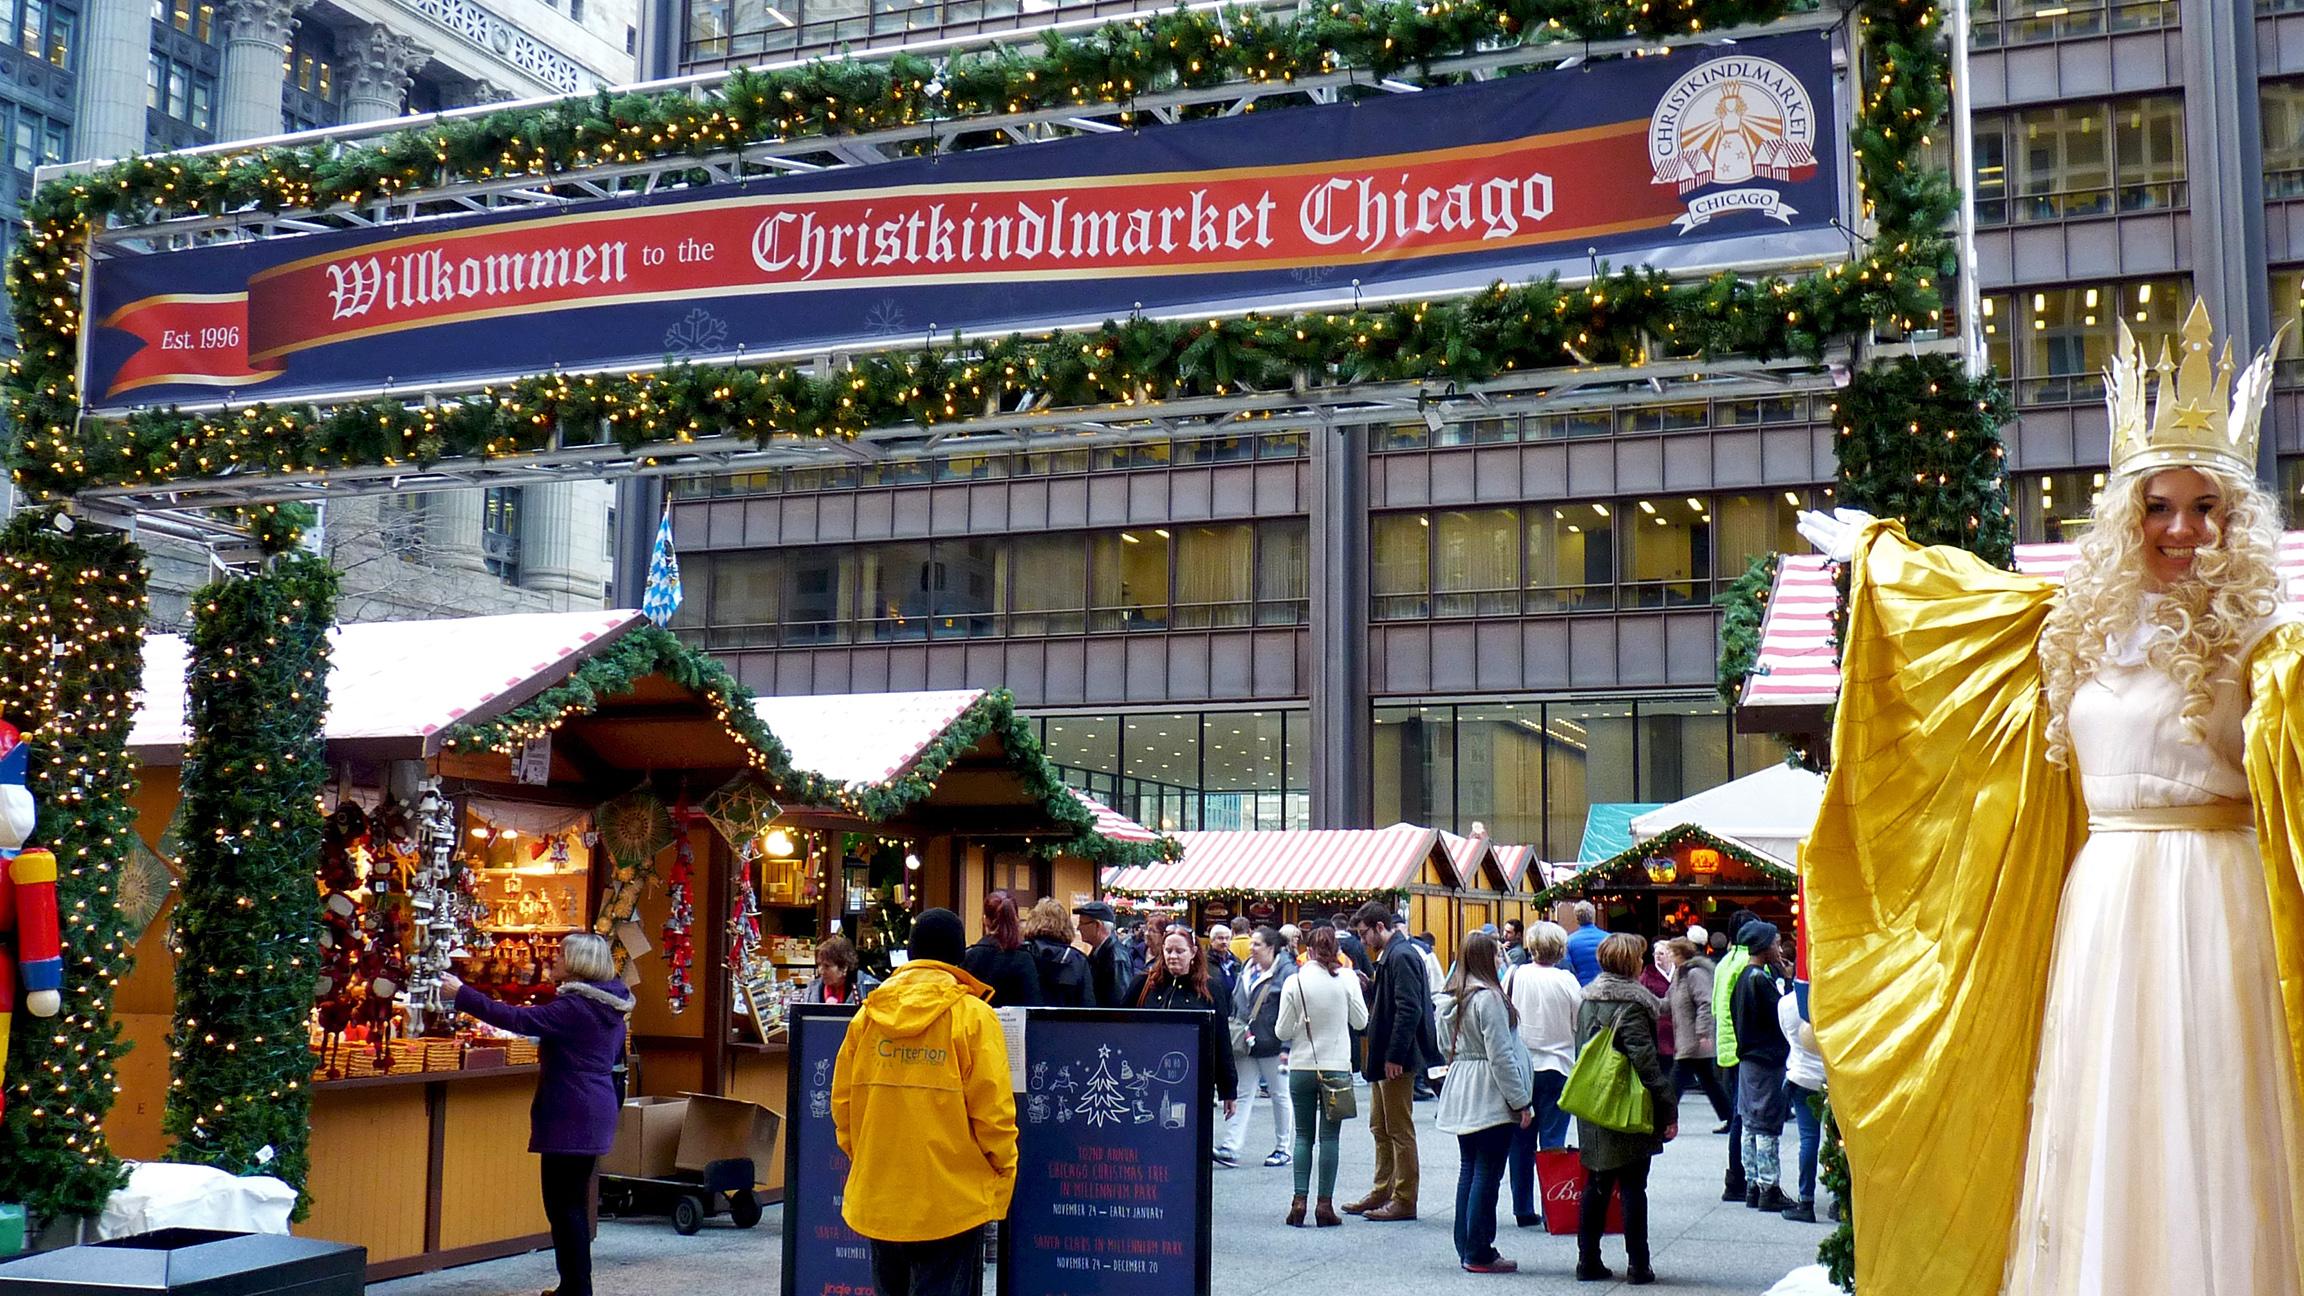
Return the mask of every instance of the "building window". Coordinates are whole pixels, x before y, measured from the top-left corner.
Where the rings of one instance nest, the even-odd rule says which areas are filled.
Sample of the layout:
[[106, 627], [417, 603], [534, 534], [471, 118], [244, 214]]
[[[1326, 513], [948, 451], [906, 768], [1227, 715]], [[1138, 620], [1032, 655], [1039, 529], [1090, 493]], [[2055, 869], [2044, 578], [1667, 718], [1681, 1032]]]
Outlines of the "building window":
[[212, 131], [215, 78], [200, 72], [190, 65], [156, 51], [149, 56], [147, 82], [147, 105], [150, 110], [201, 133]]
[[1986, 295], [1980, 302], [1987, 354], [1995, 369], [2011, 380], [2019, 405], [2087, 403], [2103, 399], [2102, 371], [2116, 342], [2115, 313], [2124, 319], [2149, 356], [2155, 356], [2164, 342], [2172, 346], [2192, 293], [2188, 279], [2164, 279], [2079, 285]]
[[1166, 529], [1104, 533], [1092, 537], [1090, 547], [1091, 631], [1163, 629], [1168, 625], [1170, 553]]
[[1383, 702], [1372, 710], [1373, 802], [1377, 823], [1404, 821], [1469, 833], [1474, 823], [1484, 824], [1496, 843], [1534, 845], [1543, 860], [1576, 860], [1590, 808], [1597, 803], [1667, 803], [1781, 761], [1781, 751], [1766, 737], [1736, 735], [1725, 707], [1711, 696], [1666, 696], [1587, 701], [1548, 701], [1512, 698], [1456, 703]]
[[1310, 825], [1309, 713], [1299, 707], [1111, 716], [1052, 715], [1039, 720], [1042, 747], [1067, 780], [1142, 823], [1162, 830], [1303, 828]]
[[214, 44], [216, 37], [216, 9], [214, 5], [193, 0], [154, 0], [152, 15], [154, 21], [172, 27], [204, 44]]
[[1376, 619], [1422, 618], [1429, 615], [1430, 519], [1423, 514], [1383, 514], [1371, 520], [1371, 591]]
[[1975, 7], [1972, 46], [1979, 48], [2038, 43], [2121, 32], [2175, 27], [2180, 19], [2176, 0], [1983, 0]]
[[2018, 475], [2010, 482], [2016, 513], [2017, 536], [2021, 543], [2076, 542], [2085, 534], [2107, 474], [2102, 471], [2071, 471], [2054, 473]]
[[1614, 578], [1614, 509], [1604, 502], [1536, 506], [1527, 512], [1524, 542], [1526, 553], [1526, 609], [1531, 612], [1568, 611], [1611, 607]]
[[1433, 614], [1439, 617], [1517, 615], [1520, 599], [1520, 541], [1518, 512], [1509, 508], [1441, 511], [1433, 515]]
[[2266, 199], [2304, 196], [2304, 80], [2273, 80], [2260, 84], [2260, 112], [2263, 141], [2264, 188]]
[[2039, 221], [2180, 207], [2186, 203], [2183, 105], [2180, 96], [2159, 95], [2112, 102], [2055, 104], [1980, 117], [1976, 129], [1974, 157], [1978, 220], [1986, 224]]
[[1077, 535], [1018, 536], [1010, 542], [1010, 587], [1013, 591], [1012, 633], [1019, 635], [1071, 635], [1085, 632], [1088, 550]]
[[1260, 625], [1299, 625], [1308, 622], [1309, 562], [1309, 536], [1307, 519], [1274, 519], [1256, 524], [1256, 623]]
[[520, 582], [520, 529], [521, 489], [517, 487], [487, 488], [483, 494], [481, 547], [484, 568], [507, 585], [517, 586]]

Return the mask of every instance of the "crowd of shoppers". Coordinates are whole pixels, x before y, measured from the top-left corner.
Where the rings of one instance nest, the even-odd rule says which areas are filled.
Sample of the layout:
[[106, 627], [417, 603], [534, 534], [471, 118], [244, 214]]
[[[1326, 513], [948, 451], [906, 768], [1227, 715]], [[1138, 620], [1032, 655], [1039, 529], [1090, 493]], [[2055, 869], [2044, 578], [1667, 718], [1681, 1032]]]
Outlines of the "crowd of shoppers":
[[[1349, 1213], [1379, 1224], [1417, 1219], [1421, 1185], [1414, 1103], [1428, 1080], [1439, 1086], [1432, 1124], [1459, 1143], [1453, 1232], [1459, 1266], [1474, 1274], [1512, 1273], [1519, 1265], [1498, 1247], [1500, 1199], [1508, 1182], [1515, 1226], [1545, 1225], [1537, 1162], [1552, 1152], [1580, 1172], [1574, 1271], [1579, 1280], [1615, 1279], [1601, 1250], [1612, 1209], [1620, 1213], [1627, 1284], [1655, 1282], [1648, 1234], [1650, 1165], [1678, 1130], [1680, 1096], [1701, 1090], [1729, 1139], [1725, 1199], [1813, 1223], [1823, 1068], [1780, 930], [1741, 910], [1721, 927], [1658, 941], [1603, 928], [1589, 902], [1561, 908], [1557, 919], [1466, 932], [1449, 967], [1389, 904], [1367, 903], [1341, 925], [1211, 927], [1204, 938], [1156, 914], [1132, 930], [1101, 900], [1070, 908], [1045, 898], [1023, 913], [1005, 891], [985, 898], [981, 939], [963, 947], [958, 916], [932, 910], [915, 924], [910, 961], [876, 989], [843, 939], [823, 943], [812, 999], [865, 1003], [851, 1031], [970, 1041], [964, 1073], [929, 1093], [905, 1094], [906, 1081], [842, 1059], [834, 1115], [856, 1168], [843, 1214], [869, 1240], [883, 1291], [962, 1291], [984, 1225], [998, 1219], [1015, 1175], [1014, 1110], [992, 1008], [1008, 1004], [1190, 1011], [1208, 1015], [1202, 1058], [1223, 1110], [1210, 1156], [1230, 1169], [1250, 1158], [1259, 1099], [1270, 1099], [1272, 1144], [1261, 1165], [1292, 1170], [1286, 1226], [1339, 1227]], [[856, 1184], [895, 1154], [877, 1145], [867, 1111], [929, 1103], [903, 1116], [950, 1128], [963, 1207], [915, 1222], [897, 1219], [908, 1188]], [[1601, 1122], [1568, 1086], [1591, 1051], [1614, 1050], [1654, 1113], [1646, 1128]], [[1371, 1185], [1355, 1202], [1335, 1204], [1343, 1124], [1365, 1115], [1375, 1158]], [[1797, 1128], [1797, 1151], [1781, 1145], [1788, 1123]]]

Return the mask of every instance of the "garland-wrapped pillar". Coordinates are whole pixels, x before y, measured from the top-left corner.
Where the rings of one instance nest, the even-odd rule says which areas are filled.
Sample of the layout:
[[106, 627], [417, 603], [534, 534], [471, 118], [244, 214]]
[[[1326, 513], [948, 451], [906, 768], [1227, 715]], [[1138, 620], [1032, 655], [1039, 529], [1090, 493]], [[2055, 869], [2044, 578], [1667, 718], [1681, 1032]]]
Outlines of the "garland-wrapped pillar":
[[317, 801], [328, 769], [322, 725], [327, 699], [328, 643], [339, 577], [324, 561], [298, 553], [273, 559], [263, 573], [210, 586], [199, 597], [191, 633], [187, 686], [190, 738], [181, 770], [186, 872], [176, 919], [177, 959], [171, 1083], [165, 1117], [175, 1160], [213, 1165], [236, 1174], [271, 1174], [302, 1190], [308, 1169], [311, 1058], [306, 1037], [315, 984], [318, 907], [315, 879], [323, 827]]
[[117, 879], [132, 842], [135, 765], [126, 748], [139, 681], [147, 580], [139, 547], [117, 531], [57, 531], [51, 512], [21, 512], [0, 531], [0, 715], [20, 728], [31, 747], [29, 787], [39, 810], [33, 842], [50, 847], [59, 862], [58, 893], [65, 963], [62, 1013], [47, 1020], [19, 1014], [6, 1068], [6, 1117], [0, 1121], [0, 1201], [24, 1204], [42, 1221], [96, 1213], [123, 1176], [103, 1131], [115, 1094], [115, 1062], [121, 1048], [112, 1014], [113, 993], [128, 972], [132, 944], [117, 911]]

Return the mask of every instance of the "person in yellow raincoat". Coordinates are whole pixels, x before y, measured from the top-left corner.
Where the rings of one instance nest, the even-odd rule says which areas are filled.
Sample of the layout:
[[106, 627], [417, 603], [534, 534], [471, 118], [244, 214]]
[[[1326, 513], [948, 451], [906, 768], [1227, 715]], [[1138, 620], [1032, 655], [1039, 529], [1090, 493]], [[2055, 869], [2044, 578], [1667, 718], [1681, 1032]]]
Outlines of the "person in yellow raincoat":
[[[2180, 1292], [2288, 1296], [2304, 1293], [2297, 1225], [2304, 1217], [2298, 1042], [2304, 1038], [2304, 743], [2304, 626], [2283, 597], [2277, 505], [2252, 478], [2269, 358], [2249, 367], [2228, 410], [2231, 354], [2213, 369], [2204, 310], [2185, 324], [2181, 367], [2160, 359], [2156, 406], [2146, 410], [2143, 355], [2126, 333], [2109, 375], [2113, 470], [2063, 584], [2004, 572], [1960, 550], [1913, 546], [1897, 524], [1850, 512], [1802, 516], [1802, 534], [1850, 568], [1851, 590], [1831, 778], [1806, 858], [1815, 1020], [1854, 1181], [1857, 1280], [1865, 1296], [2124, 1296]], [[2278, 982], [2261, 975], [2263, 949], [2277, 950]]]
[[967, 1296], [981, 1285], [982, 1226], [1007, 1215], [1018, 1171], [1018, 1135], [1006, 1044], [998, 1018], [985, 999], [991, 990], [959, 966], [965, 948], [962, 921], [948, 909], [929, 909], [914, 920], [905, 964], [865, 999], [849, 1025], [836, 1061], [830, 1103], [838, 1146], [852, 1161], [841, 1212], [849, 1227], [869, 1241], [875, 1284], [885, 1296]]

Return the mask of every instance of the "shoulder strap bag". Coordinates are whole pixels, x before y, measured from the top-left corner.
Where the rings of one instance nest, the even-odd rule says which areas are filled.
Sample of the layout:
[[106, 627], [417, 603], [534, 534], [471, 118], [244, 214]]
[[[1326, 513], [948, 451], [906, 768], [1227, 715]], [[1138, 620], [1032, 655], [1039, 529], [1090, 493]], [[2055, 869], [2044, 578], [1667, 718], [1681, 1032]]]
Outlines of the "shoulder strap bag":
[[1616, 1047], [1614, 1022], [1600, 1028], [1581, 1050], [1559, 1098], [1560, 1109], [1608, 1130], [1624, 1133], [1645, 1134], [1654, 1132], [1653, 1100], [1646, 1088], [1642, 1085], [1628, 1058]]
[[[1319, 1087], [1319, 1103], [1321, 1119], [1329, 1123], [1339, 1123], [1357, 1116], [1357, 1099], [1350, 1071], [1324, 1070], [1319, 1067], [1316, 1052], [1309, 1062]], [[1308, 1039], [1316, 1041], [1317, 1035], [1311, 1016], [1308, 992], [1296, 984], [1307, 972], [1301, 969], [1289, 986], [1296, 990], [1306, 1020]], [[1341, 974], [1329, 973], [1332, 979]]]

